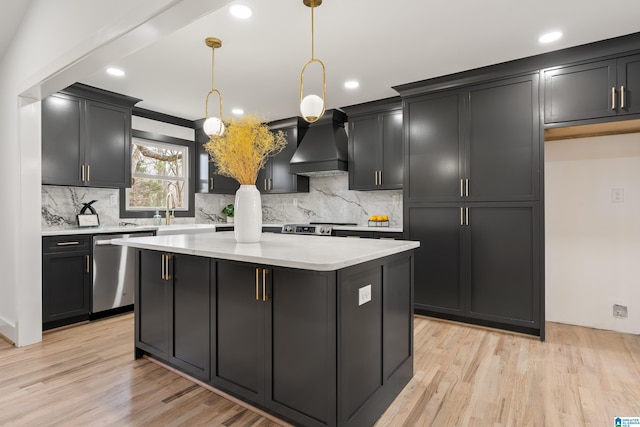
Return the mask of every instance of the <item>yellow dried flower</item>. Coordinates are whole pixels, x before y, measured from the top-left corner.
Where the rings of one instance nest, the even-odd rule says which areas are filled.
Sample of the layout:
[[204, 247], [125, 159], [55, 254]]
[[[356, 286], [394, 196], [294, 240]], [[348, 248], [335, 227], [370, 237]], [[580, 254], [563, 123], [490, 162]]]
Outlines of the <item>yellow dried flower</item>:
[[269, 130], [268, 126], [254, 116], [248, 115], [231, 121], [222, 136], [212, 136], [204, 146], [205, 150], [209, 153], [219, 175], [232, 177], [242, 185], [255, 185], [258, 173], [264, 166], [268, 157], [279, 153], [287, 144], [284, 132], [280, 131], [274, 133]]

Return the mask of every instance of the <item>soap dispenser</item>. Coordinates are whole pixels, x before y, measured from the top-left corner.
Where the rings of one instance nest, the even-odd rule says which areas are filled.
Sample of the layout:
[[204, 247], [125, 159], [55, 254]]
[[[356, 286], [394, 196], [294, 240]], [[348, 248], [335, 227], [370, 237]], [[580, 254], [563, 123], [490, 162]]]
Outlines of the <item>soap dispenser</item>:
[[156, 210], [154, 215], [153, 218], [153, 225], [159, 226], [162, 222], [162, 217], [159, 213], [159, 210]]

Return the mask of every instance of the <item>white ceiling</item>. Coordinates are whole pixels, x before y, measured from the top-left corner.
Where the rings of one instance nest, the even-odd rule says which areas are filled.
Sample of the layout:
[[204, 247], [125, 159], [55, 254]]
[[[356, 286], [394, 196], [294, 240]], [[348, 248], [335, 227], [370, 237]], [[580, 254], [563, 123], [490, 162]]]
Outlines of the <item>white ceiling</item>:
[[[398, 95], [390, 86], [402, 84], [640, 31], [640, 0], [591, 1], [579, 0], [541, 0], [530, 2], [511, 0], [395, 1], [325, 0], [315, 11], [316, 57], [324, 61], [327, 71], [327, 108], [335, 108]], [[128, 73], [122, 78], [111, 77], [101, 70], [83, 79], [83, 83], [144, 99], [137, 106], [193, 120], [204, 117], [205, 97], [211, 86], [211, 51], [203, 41], [210, 36], [221, 38], [223, 46], [216, 50], [215, 83], [223, 95], [225, 117], [231, 116], [231, 108], [238, 107], [267, 120], [298, 116], [299, 72], [310, 56], [310, 9], [304, 6], [302, 0], [243, 0], [255, 11], [249, 20], [240, 21], [230, 16], [226, 7], [188, 26], [157, 43], [113, 64]], [[560, 41], [544, 46], [537, 42], [539, 35], [550, 30], [561, 30], [565, 35]], [[355, 90], [344, 89], [343, 84], [346, 79], [359, 79], [360, 87]], [[310, 74], [305, 77], [305, 86], [317, 80]], [[210, 107], [215, 114], [217, 108], [215, 102]]]

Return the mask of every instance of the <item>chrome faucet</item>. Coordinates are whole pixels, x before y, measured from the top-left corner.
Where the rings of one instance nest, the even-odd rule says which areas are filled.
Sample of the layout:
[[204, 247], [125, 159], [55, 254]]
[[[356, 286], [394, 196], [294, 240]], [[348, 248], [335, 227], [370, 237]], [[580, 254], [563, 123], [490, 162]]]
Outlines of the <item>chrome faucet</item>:
[[[168, 192], [166, 198], [166, 204], [165, 219], [165, 223], [166, 225], [170, 225], [171, 221], [171, 219], [175, 218], [174, 214], [175, 212], [175, 200], [172, 193]], [[172, 206], [172, 210], [170, 214], [170, 209], [169, 204], [171, 200]]]

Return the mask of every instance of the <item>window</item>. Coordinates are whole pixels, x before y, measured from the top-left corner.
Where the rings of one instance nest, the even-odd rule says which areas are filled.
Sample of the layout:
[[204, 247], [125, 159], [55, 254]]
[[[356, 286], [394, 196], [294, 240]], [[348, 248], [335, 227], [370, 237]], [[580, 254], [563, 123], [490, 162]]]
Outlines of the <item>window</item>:
[[124, 189], [121, 193], [121, 217], [151, 217], [156, 210], [165, 211], [168, 195], [170, 193], [175, 201], [175, 216], [193, 216], [193, 185], [191, 181], [192, 171], [191, 151], [194, 143], [186, 140], [134, 130], [131, 147], [131, 188]]

